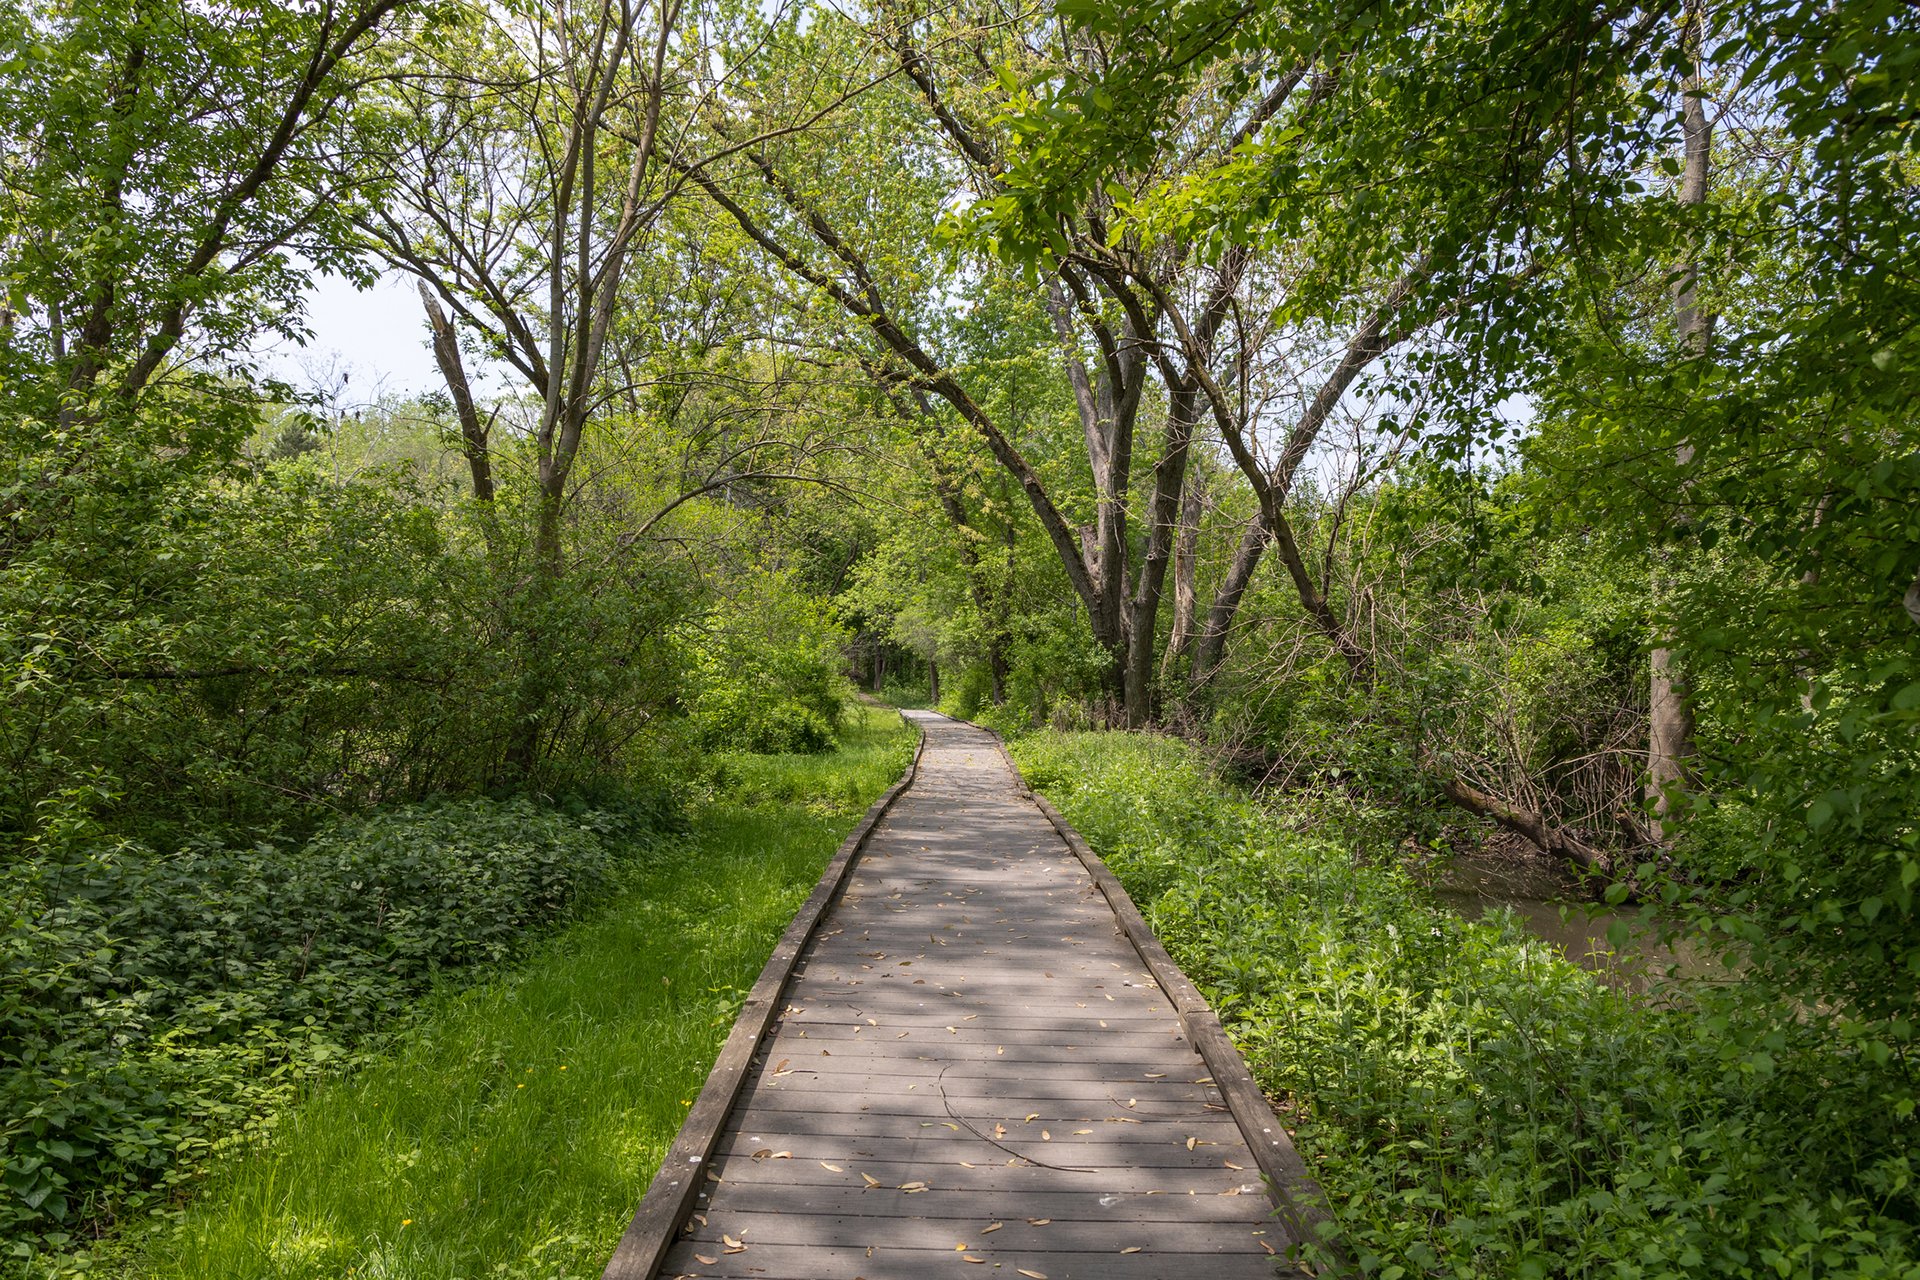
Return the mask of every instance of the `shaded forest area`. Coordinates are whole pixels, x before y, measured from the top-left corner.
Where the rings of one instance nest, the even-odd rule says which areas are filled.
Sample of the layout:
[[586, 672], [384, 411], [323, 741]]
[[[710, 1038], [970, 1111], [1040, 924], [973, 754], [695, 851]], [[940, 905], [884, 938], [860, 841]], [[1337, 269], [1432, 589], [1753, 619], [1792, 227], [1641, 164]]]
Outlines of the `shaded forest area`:
[[[0, 0], [0, 1212], [6, 1265], [49, 1275], [129, 1224], [170, 1220], [220, 1157], [264, 1144], [307, 1083], [378, 1051], [428, 992], [494, 975], [552, 926], [608, 900], [763, 756], [829, 753], [847, 732], [851, 683], [936, 704], [1019, 737], [1115, 861], [1302, 1128], [1372, 1274], [1920, 1276], [1913, 1153], [1920, 882], [1920, 11], [1898, 0], [1392, 5], [1345, 0], [1061, 0], [1041, 7], [403, 0], [87, 5]], [[1620, 1002], [1569, 971], [1540, 978], [1512, 929], [1436, 923], [1413, 881], [1497, 833], [1724, 956], [1721, 978]], [[336, 377], [289, 386], [259, 353], [309, 335], [304, 300], [319, 274], [408, 280], [443, 384], [425, 398], [354, 400]], [[1538, 1158], [1497, 1166], [1439, 1155], [1514, 1145]], [[1412, 1065], [1355, 1082], [1356, 1053]]]

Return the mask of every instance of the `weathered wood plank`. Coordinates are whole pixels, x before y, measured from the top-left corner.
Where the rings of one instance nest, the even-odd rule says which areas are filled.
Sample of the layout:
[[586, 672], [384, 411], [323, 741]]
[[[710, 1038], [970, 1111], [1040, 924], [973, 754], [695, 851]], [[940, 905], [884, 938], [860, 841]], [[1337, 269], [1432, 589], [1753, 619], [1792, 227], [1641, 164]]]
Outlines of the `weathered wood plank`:
[[[682, 1237], [697, 1250], [704, 1244], [723, 1245], [728, 1237], [747, 1243], [749, 1250], [774, 1244], [831, 1247], [837, 1244], [954, 1252], [1084, 1253], [1119, 1256], [1125, 1247], [1165, 1254], [1203, 1255], [1230, 1253], [1269, 1256], [1259, 1242], [1272, 1240], [1273, 1225], [1196, 1220], [1132, 1223], [1110, 1218], [1102, 1220], [1064, 1220], [1043, 1215], [1009, 1216], [988, 1222], [952, 1222], [938, 1218], [855, 1215], [788, 1214], [764, 1211], [703, 1214], [709, 1221]], [[997, 1229], [982, 1231], [996, 1221]]]
[[[1177, 1254], [1066, 1253], [988, 1249], [967, 1251], [985, 1261], [969, 1267], [960, 1251], [949, 1250], [772, 1245], [750, 1246], [738, 1254], [710, 1254], [685, 1243], [674, 1250], [663, 1276], [738, 1277], [747, 1280], [885, 1280], [933, 1275], [1011, 1277], [1023, 1269], [1058, 1280], [1274, 1280], [1273, 1260], [1263, 1253], [1221, 1254], [1203, 1259]], [[711, 1266], [696, 1262], [699, 1255], [716, 1258]]]
[[1244, 1209], [1249, 1221], [1265, 1221], [1271, 1210], [1257, 1169], [1197, 1168], [1175, 1169], [1100, 1166], [1087, 1169], [1034, 1165], [996, 1153], [999, 1162], [947, 1163], [936, 1166], [931, 1161], [852, 1157], [828, 1161], [843, 1166], [840, 1173], [829, 1172], [814, 1160], [730, 1160], [702, 1190], [714, 1195], [766, 1186], [817, 1185], [866, 1186], [863, 1175], [878, 1180], [872, 1187], [875, 1213], [902, 1211], [880, 1207], [882, 1202], [902, 1196], [900, 1186], [917, 1181], [944, 1190], [1003, 1190], [1015, 1193], [1045, 1190], [1095, 1190], [1105, 1193], [1144, 1193], [1156, 1191], [1173, 1196], [1249, 1197]]
[[[1090, 1221], [1114, 1223], [1185, 1221], [1245, 1223], [1252, 1221], [1238, 1197], [1173, 1195], [1160, 1192], [1121, 1192], [1097, 1186], [1081, 1190], [1023, 1190], [1011, 1206], [1004, 1190], [934, 1186], [912, 1197], [912, 1208], [926, 1218], [982, 1226], [1016, 1212], [1020, 1217], [1042, 1217], [1062, 1221]], [[873, 1192], [864, 1185], [824, 1185], [808, 1182], [785, 1185], [754, 1184], [752, 1206], [760, 1211], [833, 1216], [863, 1215], [873, 1203]], [[1267, 1237], [1279, 1244], [1278, 1235]]]
[[751, 1145], [781, 1147], [786, 1139], [799, 1135], [847, 1137], [874, 1133], [915, 1134], [930, 1126], [950, 1132], [964, 1131], [966, 1123], [984, 1127], [990, 1133], [996, 1123], [1017, 1134], [1045, 1131], [1064, 1142], [1086, 1137], [1079, 1130], [1113, 1130], [1117, 1141], [1149, 1143], [1183, 1143], [1191, 1135], [1218, 1144], [1232, 1140], [1238, 1128], [1228, 1113], [1193, 1108], [1188, 1115], [1141, 1118], [1122, 1106], [1105, 1107], [1105, 1114], [1059, 1116], [1003, 1109], [954, 1118], [941, 1106], [920, 1113], [900, 1114], [884, 1111], [777, 1111], [745, 1106], [736, 1109], [726, 1131], [764, 1140]]
[[[1094, 1053], [1105, 1045], [1158, 1047], [1191, 1045], [1176, 1019], [1144, 1026], [1138, 1020], [1116, 1021], [1110, 1026], [1092, 1025], [1077, 1035], [1053, 1025], [1038, 1027], [1010, 1027], [985, 1024], [976, 1019], [893, 1030], [891, 1036], [906, 1030], [911, 1037], [926, 1037], [945, 1047], [966, 1046], [987, 1047], [1022, 1045]], [[785, 1048], [814, 1049], [865, 1043], [880, 1030], [861, 1023], [823, 1023], [795, 1025], [782, 1022], [766, 1042], [766, 1054]]]
[[[1104, 1092], [1052, 1098], [988, 1096], [980, 1110], [1005, 1110], [1018, 1115], [1035, 1114], [1051, 1120], [1086, 1122], [1112, 1114], [1143, 1119], [1218, 1116], [1232, 1118], [1224, 1102], [1197, 1091], [1183, 1098], [1159, 1094], [1141, 1096], [1131, 1091]], [[770, 1112], [859, 1113], [929, 1116], [945, 1116], [948, 1102], [958, 1107], [961, 1099], [950, 1091], [944, 1100], [937, 1091], [905, 1091], [888, 1095], [862, 1096], [824, 1090], [787, 1092], [776, 1095], [753, 1095], [751, 1109]]]

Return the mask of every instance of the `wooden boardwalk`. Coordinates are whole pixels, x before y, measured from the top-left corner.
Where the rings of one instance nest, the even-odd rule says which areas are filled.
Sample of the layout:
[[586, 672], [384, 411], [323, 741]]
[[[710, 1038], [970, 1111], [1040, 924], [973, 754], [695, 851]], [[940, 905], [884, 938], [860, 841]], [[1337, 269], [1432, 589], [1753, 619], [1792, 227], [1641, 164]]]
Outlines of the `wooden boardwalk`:
[[[757, 1031], [738, 1031], [707, 1090], [705, 1135], [683, 1133], [607, 1274], [610, 1280], [681, 1276], [806, 1280], [932, 1276], [1250, 1278], [1299, 1272], [1280, 1263], [1296, 1243], [1261, 1178], [1262, 1162], [1298, 1161], [1237, 1060], [1219, 1037], [1204, 1061], [1190, 1031], [1198, 996], [1151, 942], [1140, 948], [1097, 880], [1110, 877], [1088, 853], [1085, 862], [1023, 786], [990, 733], [929, 713], [910, 713], [926, 734], [915, 778], [863, 840], [851, 839], [839, 892], [823, 881], [818, 915]], [[1242, 1127], [1251, 1117], [1263, 1156], [1255, 1156]], [[1232, 1071], [1225, 1093], [1214, 1072]]]

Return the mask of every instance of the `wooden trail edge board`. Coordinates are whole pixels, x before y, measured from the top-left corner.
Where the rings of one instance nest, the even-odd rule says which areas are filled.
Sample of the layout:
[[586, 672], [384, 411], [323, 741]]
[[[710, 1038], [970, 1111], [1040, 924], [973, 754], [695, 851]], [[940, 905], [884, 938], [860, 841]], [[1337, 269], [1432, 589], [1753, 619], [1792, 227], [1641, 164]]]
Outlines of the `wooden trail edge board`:
[[902, 777], [869, 810], [836, 851], [815, 888], [791, 922], [749, 994], [713, 1068], [603, 1274], [603, 1280], [652, 1280], [690, 1211], [723, 1126], [747, 1078], [751, 1061], [782, 1007], [781, 994], [797, 962], [831, 905], [839, 897], [855, 858], [880, 820], [914, 781], [927, 738], [921, 731], [912, 760]]
[[1333, 1275], [1357, 1274], [1335, 1238], [1335, 1225], [1323, 1193], [1209, 1003], [1169, 955], [1115, 874], [1047, 799], [1030, 788], [996, 730], [991, 732], [1006, 763], [1028, 798], [1032, 800], [1090, 874], [1155, 980], [1173, 1003], [1191, 1044], [1203, 1059], [1264, 1175], [1278, 1215], [1295, 1240], [1314, 1241], [1333, 1258]]

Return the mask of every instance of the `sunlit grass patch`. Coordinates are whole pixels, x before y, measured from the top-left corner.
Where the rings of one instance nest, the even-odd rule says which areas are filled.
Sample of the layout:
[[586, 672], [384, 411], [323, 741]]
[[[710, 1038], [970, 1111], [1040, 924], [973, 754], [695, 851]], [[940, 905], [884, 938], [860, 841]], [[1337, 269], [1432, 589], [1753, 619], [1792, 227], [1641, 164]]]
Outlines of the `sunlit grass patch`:
[[216, 1172], [182, 1222], [148, 1234], [123, 1273], [151, 1277], [513, 1278], [597, 1276], [706, 1076], [747, 989], [841, 837], [904, 766], [913, 737], [891, 711], [857, 707], [842, 750], [813, 757], [760, 757], [735, 767], [736, 780], [699, 811], [687, 840], [649, 862], [606, 910], [558, 935], [510, 975], [445, 999], [392, 1053], [346, 1079], [319, 1088], [283, 1118], [272, 1146]]

